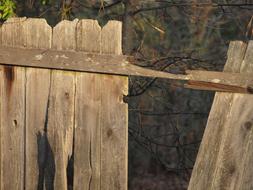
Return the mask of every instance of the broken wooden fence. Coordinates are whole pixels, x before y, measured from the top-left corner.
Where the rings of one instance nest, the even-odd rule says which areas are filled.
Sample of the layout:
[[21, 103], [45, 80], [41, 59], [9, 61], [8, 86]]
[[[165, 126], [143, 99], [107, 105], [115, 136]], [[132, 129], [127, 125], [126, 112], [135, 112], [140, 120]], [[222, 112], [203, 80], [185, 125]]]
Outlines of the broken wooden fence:
[[[248, 94], [235, 94], [231, 93], [217, 92], [215, 96], [213, 104], [199, 151], [190, 182], [189, 189], [190, 190], [253, 190], [253, 107], [253, 96]], [[227, 62], [224, 69], [225, 72], [229, 72], [253, 75], [253, 41], [246, 43], [237, 41], [230, 43]]]
[[[23, 189], [30, 190], [41, 189], [54, 190], [66, 190], [71, 186], [76, 190], [127, 190], [127, 117], [127, 105], [122, 100], [123, 94], [127, 94], [128, 88], [128, 81], [127, 77], [44, 69], [7, 66], [0, 66], [0, 115], [1, 121], [0, 138], [1, 142], [0, 155], [0, 190], [19, 190]], [[43, 19], [11, 18], [1, 26], [1, 45], [6, 47], [17, 47], [64, 50], [74, 50], [117, 55], [121, 54], [121, 22], [111, 21], [102, 29], [95, 20], [85, 20], [63, 21], [52, 29]], [[11, 57], [15, 58], [18, 54], [12, 53]]]
[[179, 75], [146, 69], [133, 65], [133, 58], [121, 55], [121, 23], [117, 21], [111, 21], [102, 29], [95, 20], [86, 20], [62, 21], [52, 29], [43, 19], [13, 18], [4, 23], [0, 30], [0, 132], [0, 190], [40, 189], [81, 190], [127, 190], [127, 150], [128, 144], [127, 131], [128, 116], [127, 105], [123, 101], [123, 95], [127, 95], [128, 87], [128, 75], [165, 78], [184, 81], [184, 87], [204, 90], [223, 91], [216, 94], [208, 123], [193, 172], [189, 188], [193, 190], [246, 189], [252, 189], [253, 137], [252, 138], [253, 86], [252, 64], [253, 60], [253, 43], [234, 42], [230, 44], [227, 63], [223, 72], [197, 71], [187, 71], [185, 75]]

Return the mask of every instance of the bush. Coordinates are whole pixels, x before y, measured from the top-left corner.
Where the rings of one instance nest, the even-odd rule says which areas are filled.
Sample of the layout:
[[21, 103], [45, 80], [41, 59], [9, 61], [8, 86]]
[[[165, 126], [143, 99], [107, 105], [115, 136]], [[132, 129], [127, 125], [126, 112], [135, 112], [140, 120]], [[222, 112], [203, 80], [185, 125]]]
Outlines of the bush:
[[10, 17], [14, 16], [15, 14], [14, 12], [16, 7], [15, 2], [12, 0], [0, 0], [0, 18], [1, 20], [5, 20], [9, 18]]

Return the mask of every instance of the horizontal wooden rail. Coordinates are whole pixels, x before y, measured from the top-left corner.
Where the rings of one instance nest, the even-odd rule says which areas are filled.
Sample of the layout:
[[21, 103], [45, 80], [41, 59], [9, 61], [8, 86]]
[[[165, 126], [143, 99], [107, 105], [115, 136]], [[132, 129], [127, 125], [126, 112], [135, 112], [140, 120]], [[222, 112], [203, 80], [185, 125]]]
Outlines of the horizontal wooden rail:
[[195, 70], [197, 71], [186, 71], [186, 75], [180, 74], [173, 74], [144, 68], [134, 65], [134, 58], [122, 55], [99, 54], [95, 54], [73, 51], [60, 51], [51, 49], [49, 50], [6, 47], [0, 46], [0, 64], [5, 65], [9, 65], [30, 67], [52, 69], [56, 69], [72, 71], [89, 72], [109, 74], [120, 75], [128, 75], [148, 77], [159, 78], [163, 78], [175, 80], [181, 80], [185, 82], [183, 87], [203, 90], [222, 91], [226, 92], [245, 93], [253, 93], [253, 76], [248, 74], [230, 73], [223, 72], [203, 71]]

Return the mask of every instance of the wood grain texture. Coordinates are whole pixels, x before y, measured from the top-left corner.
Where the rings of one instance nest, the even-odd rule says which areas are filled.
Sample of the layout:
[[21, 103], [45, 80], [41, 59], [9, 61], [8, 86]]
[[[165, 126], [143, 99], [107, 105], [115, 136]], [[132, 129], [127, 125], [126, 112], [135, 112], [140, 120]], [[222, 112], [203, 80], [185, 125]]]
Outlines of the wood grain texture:
[[[46, 127], [47, 119], [48, 103], [50, 84], [50, 70], [44, 69], [30, 68], [26, 68], [26, 109], [25, 113], [26, 121], [26, 133], [25, 140], [26, 144], [25, 157], [25, 188], [28, 190], [33, 190], [35, 189], [42, 190], [44, 185], [45, 172], [46, 162], [47, 140]], [[27, 19], [22, 25], [24, 29], [22, 34], [19, 34], [24, 36], [25, 41], [24, 43], [27, 48], [42, 48], [47, 49], [51, 48], [52, 30], [50, 26], [46, 22], [44, 19]]]
[[[194, 167], [188, 190], [198, 190], [207, 189], [213, 190], [226, 189], [230, 189], [229, 186], [233, 184], [232, 179], [235, 179], [235, 171], [236, 169], [232, 160], [236, 158], [235, 155], [231, 155], [231, 149], [227, 145], [227, 139], [229, 139], [233, 130], [238, 127], [236, 123], [231, 123], [228, 126], [229, 118], [228, 118], [231, 114], [231, 110], [234, 105], [233, 104], [234, 95], [230, 93], [216, 93], [213, 104], [205, 131]], [[242, 42], [231, 42], [228, 53], [228, 57], [226, 65], [223, 71], [232, 72], [240, 72], [240, 68], [242, 64], [244, 58], [245, 52], [247, 45]], [[233, 115], [234, 119], [238, 119], [241, 115]], [[231, 157], [230, 161], [224, 157], [226, 154], [226, 157]], [[242, 151], [242, 147], [238, 146], [237, 149], [241, 149]], [[230, 142], [230, 146], [233, 146], [233, 142]]]
[[76, 88], [77, 86], [76, 100], [76, 117], [75, 140], [74, 173], [74, 190], [100, 190], [100, 153], [101, 121], [100, 115], [101, 109], [101, 79], [94, 74], [83, 74], [79, 73], [77, 76], [77, 81]]
[[[0, 157], [1, 163], [1, 172], [0, 170], [1, 180], [0, 184], [2, 190], [9, 189], [17, 190], [19, 189], [23, 189], [24, 185], [24, 151], [25, 147], [24, 138], [25, 116], [24, 118], [25, 104], [25, 68], [6, 66], [0, 66], [1, 74], [1, 95], [0, 99], [1, 103], [0, 114], [0, 118], [5, 118], [1, 120], [1, 127], [0, 131], [1, 137], [1, 153]], [[18, 19], [9, 19], [6, 23], [2, 25], [2, 44], [6, 45], [11, 46], [19, 47], [23, 45], [24, 41], [23, 37], [19, 35], [22, 30], [22, 25], [23, 19], [16, 18]], [[9, 180], [14, 179], [16, 180]]]
[[[98, 54], [98, 52], [94, 52], [94, 41], [92, 41], [92, 53], [77, 51], [67, 51], [65, 47], [61, 47], [66, 50], [56, 50], [34, 49], [15, 48], [0, 46], [0, 64], [5, 65], [22, 66], [36, 68], [54, 69], [68, 71], [78, 71], [94, 73], [101, 73], [127, 76], [131, 75], [136, 76], [142, 76], [156, 78], [164, 78], [176, 80], [181, 80], [186, 83], [183, 87], [204, 90], [208, 90], [239, 93], [253, 93], [253, 76], [250, 74], [244, 74], [227, 72], [223, 72], [191, 70], [187, 70], [185, 74], [175, 74], [159, 71], [144, 68], [131, 64], [135, 61], [130, 57], [122, 55], [108, 54]], [[87, 38], [87, 32], [82, 31], [82, 38]], [[85, 43], [83, 42], [84, 51], [88, 51]], [[74, 48], [74, 44], [69, 44], [70, 47]], [[95, 33], [93, 33], [91, 39], [93, 40]], [[57, 39], [58, 35], [59, 34], [55, 34]], [[91, 28], [95, 28], [93, 24]], [[69, 37], [73, 39], [73, 35]], [[83, 24], [78, 26], [85, 25]]]
[[110, 21], [103, 27], [101, 37], [101, 52], [104, 54], [112, 54], [121, 55], [122, 53], [122, 23], [119, 21]]
[[[253, 189], [253, 181], [252, 183], [253, 175], [253, 165], [252, 167], [253, 159], [253, 127], [252, 129], [253, 118], [252, 114], [253, 110], [252, 101], [253, 103], [253, 96], [249, 96], [249, 95], [241, 97], [242, 96], [236, 95], [234, 99], [234, 102], [236, 102], [235, 110], [240, 110], [238, 114], [239, 115], [233, 114], [236, 116], [241, 116], [241, 120], [240, 120], [237, 125], [241, 127], [243, 131], [240, 131], [242, 136], [237, 146], [238, 148], [242, 148], [238, 146], [242, 144], [245, 145], [243, 150], [241, 149], [242, 154], [241, 154], [237, 152], [238, 157], [237, 158], [237, 164], [240, 164], [240, 171], [238, 176], [240, 176], [238, 178], [234, 178], [238, 180], [238, 184], [236, 180], [235, 184], [234, 189], [247, 189], [245, 190]], [[250, 41], [248, 45], [248, 46], [244, 60], [242, 64], [241, 71], [243, 73], [253, 73], [253, 41]], [[237, 102], [237, 97], [240, 98], [241, 103]], [[236, 134], [232, 135], [236, 136]]]
[[77, 47], [78, 45], [77, 50], [80, 50], [86, 52], [100, 53], [101, 51], [101, 28], [96, 20], [86, 19], [84, 19], [79, 21], [77, 26], [78, 30], [77, 35], [77, 43], [78, 41]]
[[[57, 189], [66, 190], [72, 187], [72, 179], [67, 179], [67, 171], [70, 164], [70, 157], [74, 157], [74, 189], [101, 190], [127, 190], [127, 148], [128, 144], [127, 125], [127, 106], [123, 101], [123, 94], [127, 94], [128, 88], [128, 77], [96, 74], [32, 68], [5, 66], [0, 66], [0, 113], [0, 120], [1, 124], [0, 131], [0, 189], [18, 190], [23, 189]], [[63, 21], [52, 29], [43, 19], [34, 19], [18, 18], [8, 20], [1, 28], [0, 42], [6, 47], [15, 48], [39, 49], [41, 57], [50, 50], [59, 51], [70, 51], [75, 50], [96, 53], [100, 55], [112, 56], [121, 55], [121, 23], [116, 21], [109, 22], [102, 30], [95, 20], [85, 20]], [[106, 60], [103, 64], [109, 66], [111, 61]], [[25, 53], [21, 61], [27, 62]], [[78, 59], [82, 59], [82, 53]]]
[[[77, 73], [76, 84], [76, 92], [75, 129], [75, 145], [74, 168], [74, 190], [99, 190], [103, 187], [100, 186], [101, 177], [100, 172], [101, 165], [100, 163], [101, 155], [100, 156], [101, 149], [101, 109], [104, 109], [101, 106], [101, 88], [102, 75], [87, 73]], [[82, 43], [77, 43], [77, 50], [86, 51], [91, 51], [99, 54], [100, 48], [101, 29], [96, 20], [82, 20], [78, 23], [77, 30], [77, 41]], [[91, 45], [91, 50], [89, 48]]]
[[23, 24], [26, 19], [27, 18], [10, 18], [2, 25], [1, 30], [2, 28], [2, 44], [3, 46], [16, 47], [23, 47], [24, 45], [25, 40], [23, 35], [19, 35], [23, 33]]
[[[127, 113], [128, 107], [123, 101], [123, 95], [128, 93], [128, 81], [127, 77], [111, 76], [103, 75], [102, 86], [102, 99], [101, 104], [102, 108], [101, 117], [101, 187], [104, 190], [127, 190], [127, 178], [128, 138], [128, 117]], [[122, 52], [121, 47], [121, 23], [117, 21], [109, 21], [106, 26], [102, 29], [102, 42], [101, 46], [102, 53], [115, 54], [119, 55]]]
[[[231, 107], [227, 116], [224, 126], [226, 130], [225, 136], [223, 138], [223, 143], [220, 149], [217, 162], [218, 162], [215, 173], [215, 179], [212, 184], [212, 189], [220, 189], [243, 190], [249, 190], [253, 188], [253, 181], [252, 183], [253, 171], [252, 161], [253, 159], [252, 144], [253, 138], [252, 134], [253, 132], [252, 125], [253, 99], [253, 95], [245, 95], [235, 94], [231, 103]], [[253, 40], [248, 45], [246, 53], [241, 65], [240, 72], [243, 73], [253, 73], [252, 60], [253, 62]]]
[[[75, 73], [70, 72], [58, 71], [53, 70], [51, 78], [51, 89], [49, 99], [49, 107], [48, 118], [47, 135], [51, 153], [49, 160], [51, 160], [51, 167], [52, 177], [51, 181], [54, 189], [68, 190], [67, 169], [68, 163], [72, 155], [73, 141], [74, 117], [75, 84]], [[56, 25], [53, 29], [53, 42], [52, 47], [60, 50], [65, 49], [70, 50], [76, 47], [76, 42], [74, 37], [72, 37], [76, 35], [76, 26], [77, 20], [72, 21], [63, 21]]]

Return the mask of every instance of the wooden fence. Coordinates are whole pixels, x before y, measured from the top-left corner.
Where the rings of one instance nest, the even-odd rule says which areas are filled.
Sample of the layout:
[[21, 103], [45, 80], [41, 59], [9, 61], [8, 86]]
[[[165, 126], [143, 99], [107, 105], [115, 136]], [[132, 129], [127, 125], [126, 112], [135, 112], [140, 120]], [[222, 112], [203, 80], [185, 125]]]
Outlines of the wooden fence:
[[[45, 69], [5, 66], [0, 66], [0, 116], [1, 122], [0, 135], [0, 190], [19, 190], [23, 189], [30, 190], [40, 189], [53, 190], [65, 190], [69, 189], [82, 190], [127, 190], [127, 125], [128, 119], [127, 104], [123, 103], [123, 94], [128, 94], [128, 77]], [[121, 22], [111, 21], [102, 29], [95, 20], [85, 20], [63, 21], [53, 28], [48, 25], [44, 19], [13, 18], [4, 23], [1, 27], [1, 45], [7, 47], [20, 47], [45, 49], [45, 53], [48, 49], [65, 50], [72, 50], [117, 55], [121, 54]], [[63, 55], [62, 59], [69, 59]], [[10, 55], [15, 57], [15, 53]]]
[[247, 44], [242, 42], [231, 42], [224, 72], [196, 71], [186, 71], [186, 75], [178, 75], [141, 68], [134, 65], [131, 57], [121, 55], [121, 23], [117, 21], [109, 21], [105, 27], [101, 28], [95, 20], [85, 20], [63, 21], [52, 28], [42, 19], [11, 18], [0, 27], [0, 190], [44, 190], [127, 190], [127, 183], [128, 111], [127, 105], [123, 101], [123, 96], [128, 93], [128, 80], [127, 75], [137, 75], [151, 77], [159, 77], [185, 81], [184, 87], [197, 89], [218, 91], [215, 98], [188, 190], [221, 190], [225, 189], [238, 190], [253, 190], [253, 95], [253, 40]]
[[[194, 168], [188, 190], [253, 190], [253, 107], [253, 96], [249, 94], [238, 94], [217, 92], [215, 96], [212, 108], [209, 117], [208, 122], [202, 141]], [[238, 42], [231, 42], [228, 53], [228, 58], [224, 70], [226, 72], [249, 74], [253, 75], [253, 40], [248, 43], [236, 41]]]

